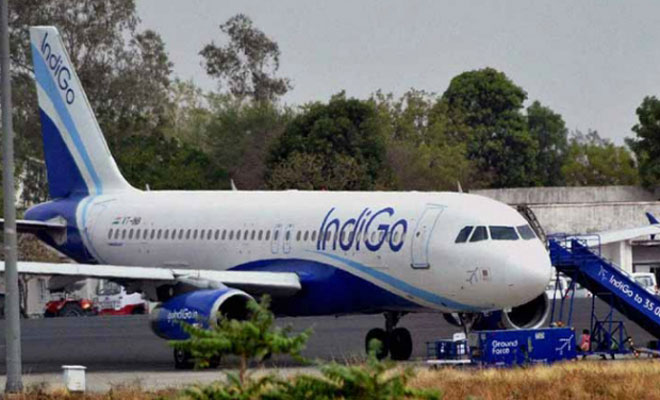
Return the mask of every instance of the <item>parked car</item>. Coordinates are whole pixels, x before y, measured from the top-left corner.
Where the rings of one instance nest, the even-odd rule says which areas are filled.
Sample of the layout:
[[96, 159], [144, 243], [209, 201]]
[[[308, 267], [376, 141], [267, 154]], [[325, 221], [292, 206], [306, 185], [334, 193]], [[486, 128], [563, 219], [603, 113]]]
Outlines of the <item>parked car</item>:
[[70, 317], [91, 316], [95, 314], [92, 301], [88, 299], [80, 299], [68, 293], [63, 293], [59, 299], [50, 301], [46, 303], [44, 314], [44, 317], [48, 318], [55, 317]]
[[97, 296], [94, 300], [96, 313], [99, 315], [119, 315], [142, 314], [146, 313], [146, 304], [140, 293], [136, 293], [128, 294], [123, 286], [111, 281], [103, 281], [97, 288]]
[[650, 272], [636, 272], [632, 274], [632, 277], [636, 283], [643, 287], [650, 293], [654, 295], [658, 295], [658, 287], [655, 274]]
[[[558, 280], [554, 275], [553, 277], [547, 285], [545, 291], [548, 298], [552, 299], [554, 298], [559, 299], [565, 296], [568, 290], [568, 279], [562, 276], [560, 276]], [[559, 282], [559, 287], [557, 287], [557, 282]]]

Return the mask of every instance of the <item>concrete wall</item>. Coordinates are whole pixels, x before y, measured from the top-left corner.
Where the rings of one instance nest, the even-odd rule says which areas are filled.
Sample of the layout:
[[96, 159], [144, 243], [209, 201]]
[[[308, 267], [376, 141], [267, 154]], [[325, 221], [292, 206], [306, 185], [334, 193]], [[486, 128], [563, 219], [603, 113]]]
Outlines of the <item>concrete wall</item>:
[[636, 202], [641, 201], [646, 202], [659, 200], [654, 194], [638, 186], [604, 186], [602, 187], [544, 187], [522, 188], [474, 190], [469, 192], [471, 193], [493, 198], [509, 204], [559, 204], [572, 203], [617, 202]]
[[660, 217], [660, 202], [632, 202], [630, 203], [590, 203], [568, 204], [542, 204], [530, 205], [530, 207], [547, 233], [587, 233], [641, 226], [649, 223], [645, 216], [645, 212], [650, 212]]

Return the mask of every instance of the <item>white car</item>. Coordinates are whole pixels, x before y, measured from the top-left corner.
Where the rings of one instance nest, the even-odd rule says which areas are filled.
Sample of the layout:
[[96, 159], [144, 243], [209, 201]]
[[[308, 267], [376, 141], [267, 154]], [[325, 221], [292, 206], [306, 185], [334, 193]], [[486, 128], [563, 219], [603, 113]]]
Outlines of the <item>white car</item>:
[[[554, 276], [547, 285], [545, 291], [549, 299], [553, 299], [554, 298], [559, 299], [565, 296], [568, 290], [569, 285], [568, 283], [568, 279], [562, 276], [560, 276], [558, 281], [556, 277]], [[557, 281], [560, 287], [556, 288]]]
[[636, 283], [643, 287], [650, 293], [654, 295], [658, 295], [658, 289], [656, 277], [654, 273], [648, 272], [636, 272], [632, 274], [632, 277]]

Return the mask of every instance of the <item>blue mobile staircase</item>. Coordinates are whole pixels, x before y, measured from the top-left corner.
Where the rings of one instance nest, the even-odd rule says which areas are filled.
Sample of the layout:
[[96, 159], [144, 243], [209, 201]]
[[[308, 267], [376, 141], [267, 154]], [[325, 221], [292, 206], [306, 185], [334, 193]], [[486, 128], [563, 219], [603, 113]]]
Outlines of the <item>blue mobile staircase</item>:
[[[660, 338], [660, 299], [648, 292], [634, 281], [628, 274], [601, 256], [599, 238], [593, 237], [576, 239], [568, 237], [555, 236], [548, 238], [548, 242], [551, 260], [557, 271], [564, 274], [572, 279], [571, 287], [577, 282], [587, 289], [593, 294], [591, 323], [592, 345], [594, 340], [602, 346], [601, 350], [623, 352], [625, 344], [632, 345], [631, 339], [627, 335], [622, 321], [613, 321], [613, 309], [617, 310], [623, 315], [657, 338]], [[562, 296], [559, 305], [559, 320], [563, 319], [565, 301], [570, 301], [567, 323], [571, 324], [573, 304], [574, 291], [569, 286], [569, 296]], [[611, 307], [606, 318], [599, 320], [595, 314], [594, 297], [600, 298]], [[553, 302], [553, 321], [555, 317], [555, 302]]]

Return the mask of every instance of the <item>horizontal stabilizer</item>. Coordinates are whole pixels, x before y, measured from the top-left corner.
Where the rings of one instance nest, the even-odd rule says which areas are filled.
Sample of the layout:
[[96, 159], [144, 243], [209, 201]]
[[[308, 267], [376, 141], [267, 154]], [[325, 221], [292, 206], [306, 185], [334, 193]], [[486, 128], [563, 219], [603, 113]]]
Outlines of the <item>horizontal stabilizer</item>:
[[[297, 274], [285, 272], [235, 271], [223, 271], [192, 269], [175, 269], [151, 267], [141, 267], [106, 265], [63, 263], [17, 262], [18, 273], [34, 275], [55, 275], [88, 278], [95, 278], [130, 281], [194, 281], [209, 281], [240, 289], [252, 294], [261, 294], [266, 293], [275, 296], [285, 296], [294, 294], [302, 288]], [[4, 262], [0, 262], [0, 272], [4, 272]]]
[[[25, 220], [17, 220], [16, 223], [17, 233], [33, 233], [44, 232], [51, 233], [55, 234], [64, 233], [66, 229], [66, 225], [64, 223], [56, 222], [41, 221]], [[4, 229], [4, 219], [0, 219], [0, 228]]]

